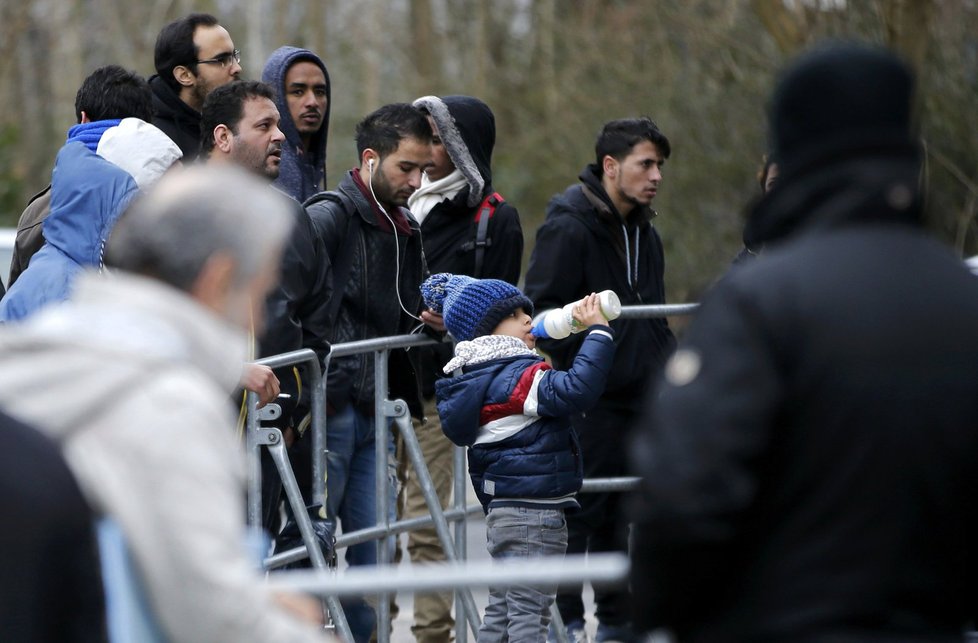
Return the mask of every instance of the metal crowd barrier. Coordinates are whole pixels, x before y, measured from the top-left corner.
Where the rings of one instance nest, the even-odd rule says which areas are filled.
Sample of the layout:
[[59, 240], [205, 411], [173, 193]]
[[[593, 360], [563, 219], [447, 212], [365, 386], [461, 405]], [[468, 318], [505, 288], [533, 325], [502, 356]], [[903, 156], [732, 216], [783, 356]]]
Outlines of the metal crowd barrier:
[[[311, 583], [308, 588], [324, 596], [339, 636], [352, 642], [348, 625], [337, 597], [358, 582], [358, 589], [350, 593], [377, 593], [377, 642], [389, 643], [390, 592], [399, 589], [424, 589], [408, 582], [402, 587], [389, 566], [387, 539], [405, 531], [434, 525], [450, 567], [413, 568], [411, 578], [441, 578], [439, 587], [456, 588], [456, 643], [466, 643], [468, 630], [476, 634], [481, 623], [470, 587], [525, 581], [518, 570], [504, 570], [499, 567], [456, 566], [466, 559], [465, 543], [466, 517], [482, 512], [481, 505], [466, 505], [467, 480], [464, 448], [455, 447], [454, 486], [454, 506], [444, 512], [437, 497], [404, 401], [387, 399], [389, 351], [396, 349], [438, 344], [436, 339], [420, 335], [401, 335], [332, 345], [325, 367], [332, 358], [374, 352], [375, 367], [375, 410], [377, 526], [343, 534], [336, 539], [336, 549], [373, 540], [377, 541], [377, 570], [347, 569], [342, 576], [329, 571], [318, 546], [278, 429], [260, 428], [256, 394], [248, 395], [249, 523], [261, 525], [261, 487], [260, 448], [268, 448], [274, 460], [305, 545], [265, 559], [265, 567], [270, 570], [309, 557], [316, 571], [271, 575], [269, 583], [298, 587], [303, 582]], [[430, 516], [390, 522], [388, 515], [388, 421], [396, 422], [430, 511]], [[257, 362], [274, 368], [307, 363], [312, 394], [313, 498], [325, 502], [327, 423], [325, 412], [325, 386], [317, 358], [312, 350], [303, 350], [262, 359]], [[622, 308], [622, 318], [661, 317], [692, 314], [699, 304], [627, 306]], [[547, 562], [560, 570], [562, 581], [599, 581], [609, 569], [593, 565], [577, 568], [572, 556], [561, 563]], [[581, 492], [628, 491], [636, 486], [638, 478], [585, 479]], [[564, 627], [554, 604], [552, 612], [559, 642], [566, 643]], [[533, 579], [541, 580], [540, 567], [536, 563], [531, 567]], [[454, 539], [447, 523], [455, 522]]]
[[587, 582], [598, 584], [620, 583], [624, 581], [629, 569], [628, 557], [621, 554], [605, 554], [540, 557], [530, 567], [521, 559], [471, 562], [464, 564], [433, 564], [409, 570], [399, 566], [352, 568], [340, 578], [317, 571], [298, 571], [274, 576], [268, 583], [275, 589], [298, 591], [321, 596], [337, 596], [360, 595], [374, 591], [380, 586], [396, 591], [426, 592], [461, 588], [477, 588], [489, 585], [504, 586], [517, 585], [544, 586], [555, 585], [559, 586]]

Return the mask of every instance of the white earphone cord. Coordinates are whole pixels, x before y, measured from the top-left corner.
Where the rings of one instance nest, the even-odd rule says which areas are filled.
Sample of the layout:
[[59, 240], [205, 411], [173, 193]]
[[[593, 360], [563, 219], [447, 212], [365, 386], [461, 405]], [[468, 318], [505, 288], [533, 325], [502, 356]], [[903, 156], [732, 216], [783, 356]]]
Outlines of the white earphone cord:
[[372, 185], [373, 169], [373, 161], [369, 165], [369, 174], [368, 185], [371, 195], [378, 206], [391, 225], [395, 243], [395, 290], [398, 303], [402, 311], [410, 317], [418, 321], [424, 323], [421, 319], [407, 310], [402, 301], [399, 289], [399, 268], [400, 264], [399, 251], [399, 245], [397, 229], [392, 218], [387, 212], [383, 205], [379, 201], [376, 196]]

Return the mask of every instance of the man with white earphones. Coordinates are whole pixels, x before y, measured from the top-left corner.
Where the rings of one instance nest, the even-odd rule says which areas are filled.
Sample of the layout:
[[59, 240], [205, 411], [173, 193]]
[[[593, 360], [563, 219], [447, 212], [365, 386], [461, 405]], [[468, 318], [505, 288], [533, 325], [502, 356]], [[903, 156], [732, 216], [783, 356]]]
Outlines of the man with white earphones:
[[[432, 162], [432, 130], [426, 117], [415, 107], [405, 103], [385, 105], [364, 118], [355, 128], [359, 165], [344, 176], [336, 191], [318, 193], [305, 203], [318, 235], [322, 238], [334, 269], [329, 339], [332, 344], [408, 333], [422, 323], [420, 285], [426, 273], [419, 226], [405, 206], [410, 196], [421, 184], [422, 173]], [[327, 514], [349, 532], [376, 524], [374, 405], [374, 360], [371, 354], [332, 358], [327, 378], [327, 442]], [[389, 366], [389, 399], [405, 399], [415, 416], [421, 413], [419, 385], [404, 350], [392, 351]], [[343, 603], [356, 642], [369, 641], [375, 625], [375, 610], [361, 598]], [[347, 561], [351, 566], [376, 564], [376, 543], [368, 542], [347, 549]], [[394, 520], [394, 439], [389, 444], [391, 470], [390, 517]], [[388, 544], [393, 555], [393, 539]]]

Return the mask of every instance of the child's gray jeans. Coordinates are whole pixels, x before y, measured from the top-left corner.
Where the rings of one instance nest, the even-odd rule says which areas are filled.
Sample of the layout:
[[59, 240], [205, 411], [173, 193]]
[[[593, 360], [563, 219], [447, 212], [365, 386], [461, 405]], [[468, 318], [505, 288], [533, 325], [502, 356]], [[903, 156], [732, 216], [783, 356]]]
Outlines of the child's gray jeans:
[[[499, 507], [490, 509], [487, 519], [487, 548], [493, 559], [519, 558], [532, 559], [547, 556], [564, 556], [567, 545], [567, 528], [563, 509], [542, 509], [522, 507]], [[550, 607], [555, 599], [556, 585], [530, 587], [520, 585], [509, 587], [490, 587], [489, 599], [482, 625], [478, 634], [478, 643], [501, 643], [509, 641], [523, 643], [545, 642], [550, 621]]]

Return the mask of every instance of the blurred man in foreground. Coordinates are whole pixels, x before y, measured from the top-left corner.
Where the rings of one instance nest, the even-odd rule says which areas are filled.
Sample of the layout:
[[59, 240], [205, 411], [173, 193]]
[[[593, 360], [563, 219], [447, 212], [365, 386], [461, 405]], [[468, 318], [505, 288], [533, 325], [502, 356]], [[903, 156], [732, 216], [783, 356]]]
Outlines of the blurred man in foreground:
[[889, 53], [854, 45], [837, 45], [802, 57], [783, 77], [773, 97], [770, 127], [780, 172], [778, 182], [755, 207], [748, 222], [749, 237], [764, 243], [764, 255], [730, 272], [705, 300], [684, 341], [669, 362], [632, 456], [636, 471], [646, 476], [635, 514], [633, 584], [637, 617], [645, 628], [668, 627], [683, 641], [957, 641], [978, 610], [978, 494], [978, 282], [951, 251], [923, 233], [919, 179], [921, 153], [911, 126], [913, 80], [909, 69]]
[[244, 466], [227, 397], [238, 383], [246, 351], [245, 329], [253, 321], [260, 330], [264, 297], [275, 283], [281, 250], [290, 231], [289, 203], [259, 182], [230, 168], [197, 168], [166, 177], [119, 220], [106, 249], [106, 263], [117, 270], [108, 274], [81, 274], [69, 303], [50, 308], [21, 326], [0, 333], [0, 404], [14, 417], [33, 424], [61, 443], [69, 464], [94, 510], [116, 521], [123, 533], [154, 612], [168, 639], [176, 641], [319, 641], [325, 637], [315, 622], [320, 616], [319, 602], [292, 595], [276, 595], [267, 589], [246, 550], [243, 500]]

